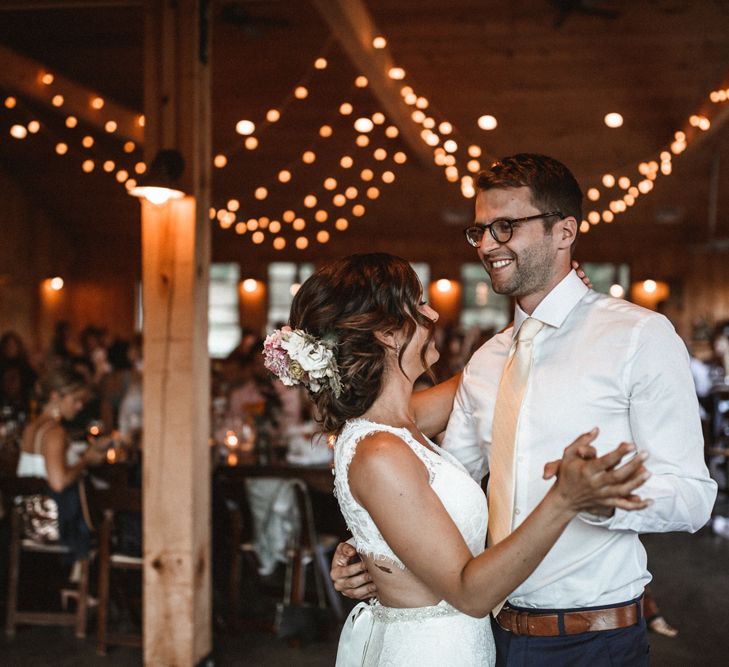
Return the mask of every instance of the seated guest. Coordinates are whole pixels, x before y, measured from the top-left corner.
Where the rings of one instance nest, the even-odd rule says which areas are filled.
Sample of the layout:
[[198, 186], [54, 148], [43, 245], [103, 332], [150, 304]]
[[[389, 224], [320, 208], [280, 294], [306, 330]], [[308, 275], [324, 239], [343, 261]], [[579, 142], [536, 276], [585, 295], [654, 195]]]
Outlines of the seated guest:
[[70, 441], [63, 421], [72, 421], [81, 409], [88, 394], [87, 387], [82, 377], [67, 369], [58, 369], [48, 373], [39, 383], [39, 415], [24, 428], [21, 443], [21, 450], [17, 471], [18, 477], [40, 477], [48, 480], [48, 495], [57, 504], [58, 520], [58, 533], [60, 542], [69, 547], [76, 558], [86, 557], [89, 551], [91, 531], [84, 490], [79, 483], [85, 470], [89, 467], [100, 463], [105, 459], [106, 441], [96, 441], [87, 448], [76, 463], [69, 465], [68, 458]]
[[116, 339], [109, 348], [107, 355], [108, 361], [111, 367], [111, 371], [103, 376], [99, 383], [99, 387], [101, 419], [106, 428], [110, 430], [119, 426], [119, 413], [122, 400], [129, 390], [131, 384], [135, 381], [137, 372], [133, 365], [137, 354], [136, 348], [129, 341], [122, 339]]

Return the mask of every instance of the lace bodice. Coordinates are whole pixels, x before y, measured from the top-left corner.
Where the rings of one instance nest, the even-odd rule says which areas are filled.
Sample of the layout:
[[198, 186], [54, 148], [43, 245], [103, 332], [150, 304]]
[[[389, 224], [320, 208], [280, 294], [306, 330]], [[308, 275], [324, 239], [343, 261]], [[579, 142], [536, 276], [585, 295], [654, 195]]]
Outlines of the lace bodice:
[[419, 443], [407, 429], [394, 427], [361, 419], [348, 421], [338, 438], [334, 447], [335, 481], [335, 491], [341, 511], [354, 538], [358, 552], [376, 559], [386, 559], [405, 570], [404, 565], [385, 541], [368, 512], [356, 502], [350, 490], [348, 476], [348, 469], [356, 451], [357, 444], [365, 437], [376, 432], [389, 432], [399, 437], [412, 449], [428, 470], [431, 486], [462, 535], [472, 554], [477, 555], [484, 550], [488, 516], [485, 496], [480, 487], [469, 475], [457, 459], [431, 442], [433, 451]]

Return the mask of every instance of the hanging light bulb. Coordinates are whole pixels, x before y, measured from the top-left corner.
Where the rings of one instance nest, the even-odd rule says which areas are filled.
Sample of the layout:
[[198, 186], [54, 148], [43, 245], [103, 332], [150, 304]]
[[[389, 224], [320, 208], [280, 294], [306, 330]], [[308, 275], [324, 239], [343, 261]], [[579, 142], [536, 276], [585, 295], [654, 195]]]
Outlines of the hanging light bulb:
[[364, 133], [371, 132], [374, 126], [373, 121], [369, 118], [363, 117], [355, 120], [354, 124], [354, 128], [357, 132]]
[[605, 125], [610, 128], [617, 128], [623, 126], [623, 117], [620, 113], [612, 112], [605, 115], [604, 120]]
[[488, 131], [492, 130], [496, 128], [498, 124], [496, 118], [491, 115], [484, 115], [479, 117], [477, 123], [480, 128], [484, 130]]
[[239, 120], [236, 125], [236, 133], [246, 136], [251, 135], [255, 130], [255, 125], [252, 121], [248, 120]]
[[27, 136], [28, 132], [26, 127], [18, 124], [12, 125], [9, 131], [11, 136], [17, 139], [23, 139]]

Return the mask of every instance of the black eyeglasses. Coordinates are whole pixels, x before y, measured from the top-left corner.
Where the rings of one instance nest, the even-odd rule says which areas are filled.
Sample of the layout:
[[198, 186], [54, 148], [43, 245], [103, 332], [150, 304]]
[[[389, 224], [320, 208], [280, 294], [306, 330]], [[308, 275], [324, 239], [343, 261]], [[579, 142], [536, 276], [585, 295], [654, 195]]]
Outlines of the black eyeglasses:
[[564, 218], [562, 212], [558, 211], [542, 213], [515, 219], [505, 218], [498, 218], [488, 225], [480, 224], [475, 224], [464, 229], [464, 233], [467, 240], [473, 247], [479, 247], [483, 239], [484, 235], [487, 229], [495, 241], [502, 244], [510, 241], [513, 235], [514, 226], [521, 223], [542, 218], [557, 216]]

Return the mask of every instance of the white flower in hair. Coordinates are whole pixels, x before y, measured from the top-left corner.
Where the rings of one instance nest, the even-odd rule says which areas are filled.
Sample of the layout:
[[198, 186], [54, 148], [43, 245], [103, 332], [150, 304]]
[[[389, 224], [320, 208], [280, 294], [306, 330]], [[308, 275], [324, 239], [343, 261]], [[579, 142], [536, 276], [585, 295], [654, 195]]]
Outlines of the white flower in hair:
[[332, 363], [333, 356], [332, 352], [321, 343], [304, 348], [301, 355], [297, 359], [304, 370], [308, 372], [313, 378], [321, 378], [326, 376], [327, 367]]
[[287, 351], [291, 359], [299, 361], [300, 357], [307, 346], [306, 336], [304, 332], [300, 330], [295, 330], [288, 332], [282, 329], [284, 335], [282, 336], [280, 346]]
[[266, 338], [264, 345], [265, 366], [280, 378], [285, 385], [290, 386], [301, 383], [314, 393], [318, 393], [324, 386], [328, 386], [337, 398], [341, 392], [341, 383], [336, 360], [333, 349], [335, 345], [334, 341], [318, 339], [300, 329], [292, 330], [289, 326], [275, 331]]

